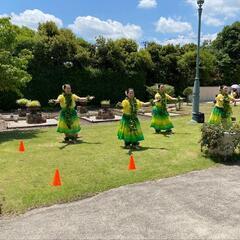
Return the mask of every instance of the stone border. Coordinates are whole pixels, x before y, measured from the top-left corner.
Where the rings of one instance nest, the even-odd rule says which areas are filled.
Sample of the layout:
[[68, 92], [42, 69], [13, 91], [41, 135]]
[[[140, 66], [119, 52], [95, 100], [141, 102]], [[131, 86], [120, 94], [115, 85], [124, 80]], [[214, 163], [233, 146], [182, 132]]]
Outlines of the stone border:
[[121, 117], [117, 115], [115, 115], [115, 119], [96, 119], [96, 117], [94, 116], [86, 117], [82, 117], [80, 118], [88, 122], [93, 123], [100, 123], [109, 122], [113, 122], [120, 121], [121, 119]]
[[38, 124], [30, 124], [26, 123], [26, 121], [10, 122], [8, 122], [7, 129], [20, 129], [25, 128], [23, 129], [29, 128], [44, 127], [57, 126], [58, 121], [55, 119], [47, 119], [47, 122], [46, 123]]

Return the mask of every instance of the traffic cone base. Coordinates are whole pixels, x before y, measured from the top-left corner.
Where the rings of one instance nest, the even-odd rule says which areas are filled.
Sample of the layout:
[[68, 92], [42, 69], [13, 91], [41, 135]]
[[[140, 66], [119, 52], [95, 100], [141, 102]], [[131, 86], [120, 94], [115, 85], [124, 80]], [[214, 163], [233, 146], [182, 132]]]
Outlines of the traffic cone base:
[[23, 141], [20, 141], [19, 150], [19, 152], [25, 152], [25, 148], [24, 143]]
[[61, 186], [62, 185], [60, 177], [60, 174], [58, 169], [56, 169], [53, 180], [53, 183], [50, 185], [55, 186]]
[[128, 170], [136, 170], [136, 168], [134, 158], [132, 154], [130, 157], [129, 167], [128, 165]]

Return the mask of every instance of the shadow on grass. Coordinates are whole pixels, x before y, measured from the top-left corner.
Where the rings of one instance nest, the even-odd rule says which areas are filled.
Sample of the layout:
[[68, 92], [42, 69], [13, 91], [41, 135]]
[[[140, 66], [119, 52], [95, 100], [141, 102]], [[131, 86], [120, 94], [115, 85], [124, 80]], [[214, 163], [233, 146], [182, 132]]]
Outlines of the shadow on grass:
[[227, 158], [223, 158], [215, 156], [209, 155], [210, 154], [205, 154], [205, 157], [209, 158], [216, 163], [228, 166], [240, 166], [240, 153], [236, 153], [232, 156]]
[[160, 135], [165, 137], [169, 137], [177, 134], [181, 134], [185, 135], [186, 134], [187, 135], [191, 133], [182, 133], [168, 132], [162, 132], [158, 133], [156, 132], [152, 134], [156, 135]]
[[29, 139], [36, 138], [38, 134], [42, 132], [41, 130], [37, 129], [33, 130], [26, 130], [22, 131], [18, 130], [7, 132], [0, 132], [0, 144], [4, 142], [16, 140], [24, 140]]
[[[170, 150], [165, 148], [161, 148], [147, 147], [140, 147], [140, 149], [132, 149], [134, 148], [128, 149], [128, 153], [126, 154], [130, 155], [134, 152], [140, 152], [150, 150]], [[126, 150], [126, 149], [123, 145], [121, 148]]]
[[98, 145], [103, 143], [99, 142], [87, 142], [83, 140], [78, 140], [74, 143], [68, 142], [64, 142], [64, 141], [61, 143], [66, 143], [62, 146], [58, 148], [61, 150], [62, 150], [69, 146], [83, 144], [91, 144]]

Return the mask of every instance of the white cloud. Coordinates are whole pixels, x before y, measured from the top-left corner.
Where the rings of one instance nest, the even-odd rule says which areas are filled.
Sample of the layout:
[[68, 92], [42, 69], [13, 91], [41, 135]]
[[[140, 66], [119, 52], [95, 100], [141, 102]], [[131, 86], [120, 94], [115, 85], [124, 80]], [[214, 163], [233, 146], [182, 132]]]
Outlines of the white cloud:
[[224, 21], [221, 19], [214, 17], [206, 15], [207, 16], [203, 16], [205, 17], [203, 18], [206, 25], [214, 26], [216, 27], [224, 25]]
[[165, 33], [179, 33], [192, 31], [192, 27], [190, 23], [186, 22], [178, 21], [171, 18], [160, 17], [160, 18], [156, 23], [156, 32]]
[[[203, 6], [204, 10], [203, 15], [203, 20], [205, 24], [213, 26], [219, 26], [224, 25], [226, 20], [239, 16], [240, 8], [240, 0], [205, 0], [205, 2]], [[197, 5], [195, 0], [185, 0], [186, 2], [190, 4], [194, 7], [195, 7], [196, 9]]]
[[74, 23], [68, 26], [71, 30], [82, 37], [87, 39], [88, 40], [94, 40], [97, 36], [102, 36], [106, 38], [110, 38], [115, 39], [123, 37], [127, 38], [138, 39], [142, 36], [142, 31], [141, 27], [136, 25], [132, 24], [123, 25], [121, 22], [115, 21], [109, 19], [109, 20], [104, 21], [98, 18], [91, 16], [80, 16], [75, 19]]
[[52, 21], [56, 23], [59, 27], [62, 27], [63, 25], [62, 20], [58, 18], [53, 15], [45, 13], [37, 9], [33, 9], [35, 10], [26, 10], [23, 12], [19, 14], [12, 13], [9, 15], [5, 14], [0, 16], [11, 17], [11, 22], [16, 25], [21, 26], [25, 26], [35, 30], [38, 28], [39, 23], [43, 23], [48, 21]]
[[206, 41], [212, 41], [216, 39], [218, 34], [219, 33], [215, 33], [213, 34], [206, 34], [202, 36], [202, 41], [208, 40]]
[[155, 8], [157, 5], [157, 1], [155, 0], [139, 0], [139, 2], [138, 7], [141, 8]]
[[[176, 45], [182, 45], [192, 43], [197, 43], [197, 35], [192, 32], [190, 34], [186, 35], [179, 35], [178, 37], [171, 39], [164, 40], [162, 41], [158, 41], [160, 44], [165, 45], [171, 44]], [[217, 33], [213, 33], [215, 34], [208, 34], [202, 35], [201, 40], [201, 42], [206, 41], [212, 41], [216, 39], [217, 35]]]

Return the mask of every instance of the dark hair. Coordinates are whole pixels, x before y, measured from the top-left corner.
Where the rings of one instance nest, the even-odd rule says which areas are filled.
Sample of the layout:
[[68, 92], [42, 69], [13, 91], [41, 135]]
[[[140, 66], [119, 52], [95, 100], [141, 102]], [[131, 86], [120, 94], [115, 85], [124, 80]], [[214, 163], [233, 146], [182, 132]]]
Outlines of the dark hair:
[[131, 91], [135, 91], [134, 90], [133, 88], [129, 88], [125, 91], [128, 93]]
[[128, 88], [125, 92], [126, 97], [130, 91], [133, 91], [134, 93], [134, 89], [132, 88]]
[[62, 90], [65, 90], [67, 86], [71, 87], [71, 85], [69, 84], [65, 84], [62, 86]]
[[129, 88], [124, 92], [127, 94], [131, 91], [135, 92], [134, 91], [134, 89], [133, 88]]
[[158, 89], [162, 86], [164, 86], [164, 84], [158, 84]]

